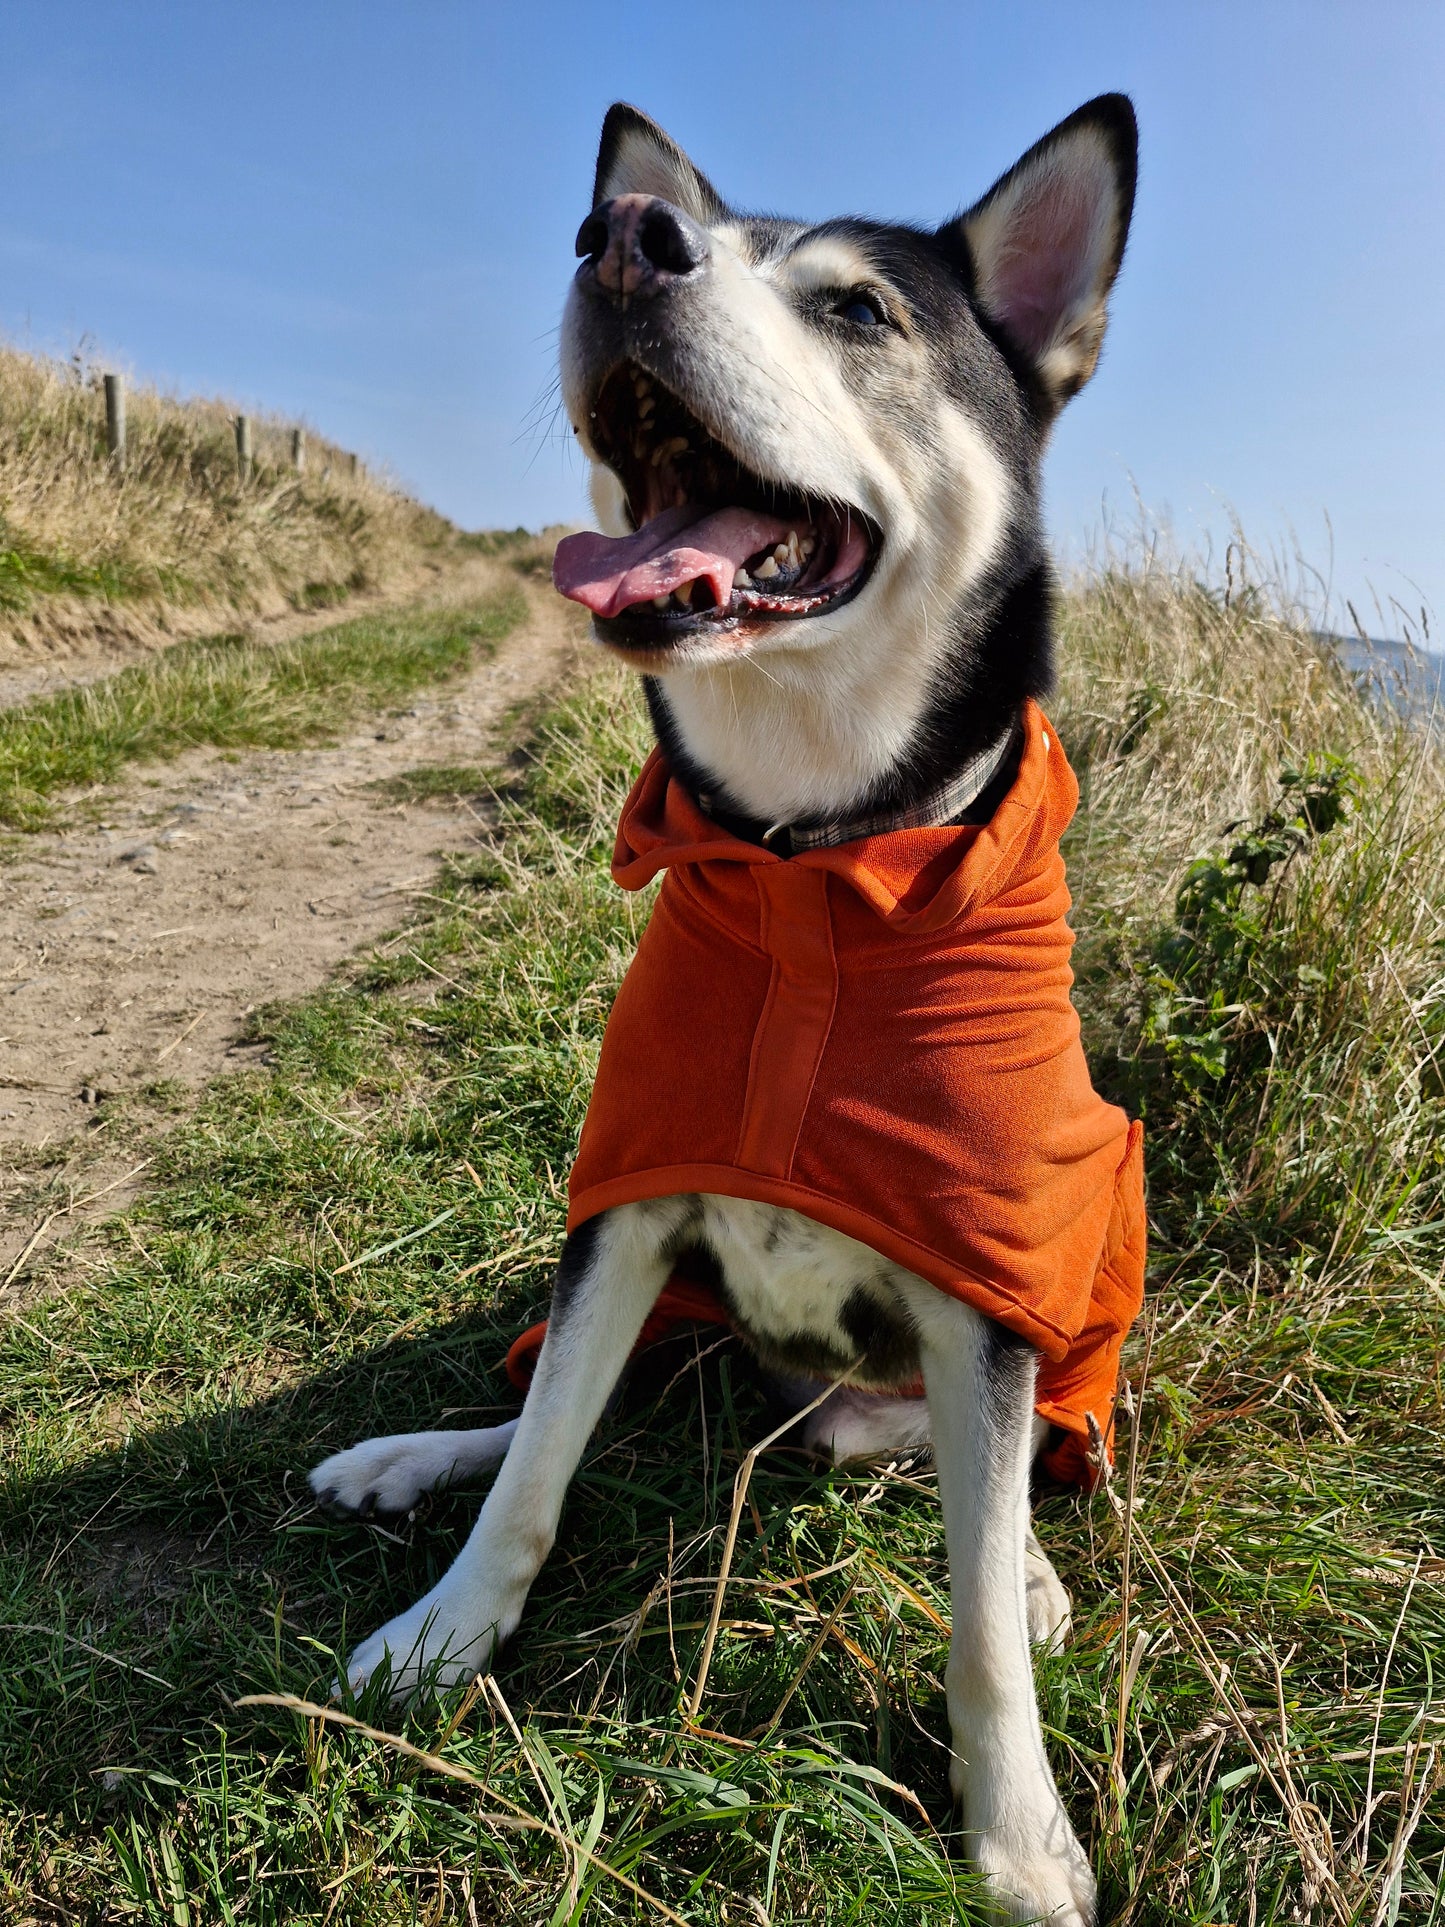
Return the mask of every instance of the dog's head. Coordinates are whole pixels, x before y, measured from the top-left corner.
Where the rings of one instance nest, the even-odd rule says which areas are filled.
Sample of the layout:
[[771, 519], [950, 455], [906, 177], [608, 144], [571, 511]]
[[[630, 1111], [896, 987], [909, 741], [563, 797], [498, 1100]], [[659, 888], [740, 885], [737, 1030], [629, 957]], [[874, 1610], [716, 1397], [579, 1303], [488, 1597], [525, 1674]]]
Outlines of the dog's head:
[[[582, 223], [562, 336], [563, 401], [593, 471], [593, 499], [604, 534], [570, 537], [558, 551], [558, 587], [593, 610], [598, 637], [640, 668], [665, 675], [668, 701], [695, 711], [721, 671], [736, 709], [738, 664], [751, 662], [773, 687], [806, 686], [816, 700], [832, 682], [891, 712], [841, 787], [865, 790], [918, 725], [941, 684], [956, 685], [980, 632], [978, 610], [1040, 561], [1038, 461], [1051, 419], [1094, 370], [1132, 209], [1137, 134], [1129, 101], [1111, 94], [1084, 106], [1036, 145], [970, 210], [933, 231], [852, 218], [812, 224], [735, 213], [672, 140], [638, 110], [616, 104], [605, 118], [591, 213]], [[818, 784], [790, 800], [822, 807]]]

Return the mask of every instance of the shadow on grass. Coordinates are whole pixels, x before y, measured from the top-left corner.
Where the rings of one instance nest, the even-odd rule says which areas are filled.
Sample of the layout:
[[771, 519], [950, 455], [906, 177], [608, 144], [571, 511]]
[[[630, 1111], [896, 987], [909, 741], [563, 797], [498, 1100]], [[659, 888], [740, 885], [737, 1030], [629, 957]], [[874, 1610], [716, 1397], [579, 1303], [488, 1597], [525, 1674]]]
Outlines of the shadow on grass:
[[[313, 1505], [304, 1475], [325, 1454], [377, 1433], [499, 1423], [520, 1409], [500, 1360], [547, 1288], [541, 1273], [495, 1306], [253, 1397], [134, 1433], [63, 1471], [10, 1483], [1, 1578], [0, 1744], [9, 1802], [89, 1826], [110, 1824], [132, 1799], [182, 1791], [198, 1754], [295, 1746], [291, 1716], [232, 1706], [243, 1693], [284, 1692], [324, 1701], [346, 1648], [427, 1590], [451, 1561], [473, 1523], [488, 1482], [425, 1498], [408, 1520], [337, 1521]], [[739, 1455], [773, 1420], [734, 1341], [708, 1332], [660, 1344], [634, 1369], [573, 1480], [557, 1544], [496, 1672], [517, 1718], [585, 1719], [624, 1710], [629, 1723], [671, 1723], [696, 1664]], [[836, 1730], [850, 1751], [917, 1789], [937, 1816], [948, 1813], [943, 1705], [884, 1699], [866, 1712], [818, 1671], [804, 1725]], [[761, 1468], [735, 1571], [817, 1567], [816, 1518], [852, 1480], [780, 1449]], [[715, 1666], [711, 1698], [719, 1720], [776, 1704], [797, 1664], [747, 1602], [725, 1659]], [[405, 1717], [369, 1692], [357, 1709], [377, 1723], [425, 1737], [436, 1725], [432, 1706]], [[894, 1507], [920, 1503], [906, 1492], [880, 1492], [870, 1509], [881, 1534]]]

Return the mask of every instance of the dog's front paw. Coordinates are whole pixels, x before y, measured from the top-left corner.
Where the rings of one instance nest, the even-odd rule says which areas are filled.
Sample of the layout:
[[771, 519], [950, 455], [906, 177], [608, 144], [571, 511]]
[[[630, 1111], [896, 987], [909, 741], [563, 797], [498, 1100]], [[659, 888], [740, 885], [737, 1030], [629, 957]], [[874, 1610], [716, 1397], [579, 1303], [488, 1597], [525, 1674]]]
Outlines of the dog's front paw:
[[1041, 1756], [1032, 1762], [1017, 1761], [1018, 1771], [1001, 1773], [996, 1755], [991, 1770], [974, 1764], [955, 1750], [949, 1775], [969, 1861], [989, 1882], [992, 1917], [1001, 1923], [1049, 1922], [1051, 1927], [1095, 1927], [1096, 1888], [1090, 1867]]
[[487, 1670], [496, 1647], [514, 1629], [501, 1614], [480, 1603], [475, 1610], [458, 1613], [437, 1590], [394, 1618], [354, 1650], [345, 1667], [350, 1691], [359, 1695], [384, 1662], [389, 1666], [390, 1698], [397, 1702], [411, 1697], [424, 1682], [430, 1690], [442, 1691], [469, 1680]]
[[1047, 1927], [1094, 1927], [1096, 1916], [1096, 1886], [1087, 1860], [1061, 1809], [1042, 1835], [1027, 1829], [1001, 1829], [976, 1837], [970, 1842], [972, 1863], [990, 1880], [990, 1909], [1001, 1924], [1047, 1923]]

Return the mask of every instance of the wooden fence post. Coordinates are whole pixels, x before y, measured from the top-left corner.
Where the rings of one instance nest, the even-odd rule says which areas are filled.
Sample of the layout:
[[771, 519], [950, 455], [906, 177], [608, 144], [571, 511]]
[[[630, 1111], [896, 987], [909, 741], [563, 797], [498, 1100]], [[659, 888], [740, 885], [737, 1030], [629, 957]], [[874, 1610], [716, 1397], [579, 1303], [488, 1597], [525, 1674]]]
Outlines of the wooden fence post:
[[306, 444], [304, 430], [297, 428], [292, 430], [291, 445], [292, 462], [295, 472], [299, 475], [304, 474], [306, 466]]
[[357, 454], [353, 452], [349, 456], [350, 466], [350, 473], [353, 479], [357, 476], [359, 467], [359, 460]]
[[251, 474], [253, 457], [251, 419], [244, 415], [238, 415], [235, 419], [235, 433], [239, 474], [243, 482], [249, 480]]
[[107, 448], [112, 461], [118, 469], [124, 465], [126, 433], [125, 394], [123, 377], [117, 374], [107, 374], [103, 377], [106, 412]]

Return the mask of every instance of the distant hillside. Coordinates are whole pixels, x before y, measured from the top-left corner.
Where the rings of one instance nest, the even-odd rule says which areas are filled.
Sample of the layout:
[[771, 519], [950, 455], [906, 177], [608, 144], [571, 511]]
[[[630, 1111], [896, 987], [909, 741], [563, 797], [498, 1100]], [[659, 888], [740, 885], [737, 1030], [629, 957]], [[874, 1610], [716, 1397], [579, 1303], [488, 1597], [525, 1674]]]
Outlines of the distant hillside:
[[147, 388], [127, 386], [124, 464], [108, 454], [103, 370], [78, 356], [66, 362], [0, 346], [0, 657], [35, 644], [55, 646], [69, 633], [98, 623], [112, 633], [193, 632], [227, 618], [342, 602], [357, 591], [404, 583], [449, 548], [457, 534], [445, 519], [393, 489], [348, 453], [308, 432], [302, 474], [293, 465], [292, 423], [269, 417], [251, 418], [252, 463], [246, 476], [238, 459], [234, 409], [220, 400], [179, 401]]
[[1349, 671], [1369, 689], [1404, 714], [1417, 719], [1433, 719], [1438, 727], [1445, 727], [1445, 655], [1423, 651], [1408, 644], [1384, 640], [1320, 634], [1317, 639], [1333, 647]]

